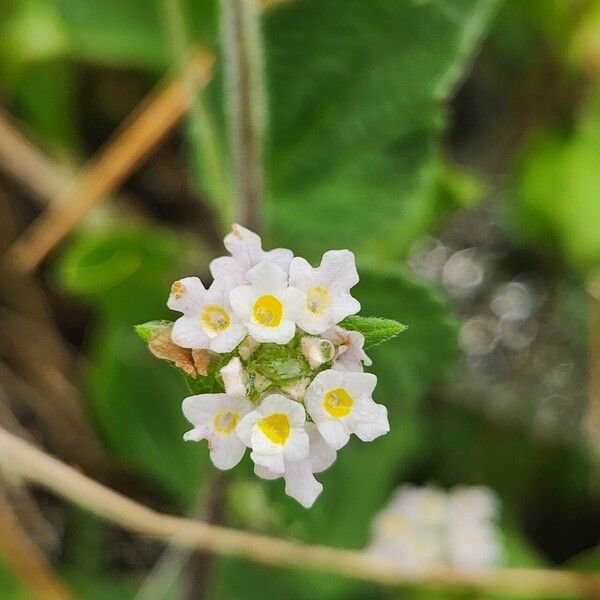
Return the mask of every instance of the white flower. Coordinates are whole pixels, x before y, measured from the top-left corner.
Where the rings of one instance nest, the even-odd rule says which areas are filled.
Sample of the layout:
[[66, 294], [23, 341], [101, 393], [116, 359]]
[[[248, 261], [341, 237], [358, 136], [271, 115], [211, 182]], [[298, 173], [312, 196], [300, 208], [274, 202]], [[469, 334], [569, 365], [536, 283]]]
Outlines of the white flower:
[[320, 472], [330, 467], [336, 459], [336, 451], [326, 443], [313, 423], [307, 422], [305, 427], [309, 437], [309, 456], [301, 461], [284, 461], [284, 474], [275, 473], [263, 466], [256, 465], [254, 470], [259, 477], [269, 480], [284, 477], [286, 494], [294, 498], [305, 508], [310, 508], [320, 494], [323, 488], [322, 484], [316, 480], [313, 474]]
[[230, 469], [239, 463], [243, 456], [246, 448], [236, 434], [236, 428], [241, 418], [248, 414], [252, 407], [251, 403], [242, 396], [232, 396], [223, 393], [205, 394], [187, 397], [183, 402], [182, 409], [184, 415], [195, 427], [184, 435], [184, 439], [188, 441], [199, 441], [207, 438], [209, 447], [211, 460], [217, 468], [224, 470]]
[[350, 373], [331, 369], [320, 372], [306, 390], [305, 401], [307, 410], [326, 441], [336, 449], [343, 447], [349, 440], [350, 433], [354, 433], [363, 441], [371, 441], [389, 431], [389, 426], [386, 407], [375, 403], [371, 396], [377, 382], [377, 377], [369, 373]]
[[466, 571], [479, 571], [493, 568], [500, 562], [501, 554], [501, 548], [495, 527], [489, 522], [483, 522], [478, 524], [455, 526], [449, 528], [447, 534], [447, 550], [450, 563], [454, 568]]
[[498, 515], [498, 500], [495, 494], [488, 488], [484, 486], [457, 486], [450, 492], [448, 501], [449, 519], [452, 522], [471, 522], [492, 521], [496, 519]]
[[462, 570], [477, 570], [488, 569], [497, 565], [501, 557], [501, 546], [495, 523], [497, 504], [494, 494], [487, 488], [459, 487], [448, 493], [434, 486], [419, 487], [404, 484], [395, 494], [391, 500], [374, 521], [371, 551], [393, 558], [405, 569], [446, 566]]
[[360, 303], [352, 297], [349, 291], [359, 281], [353, 253], [347, 250], [335, 250], [324, 253], [320, 267], [314, 268], [304, 259], [300, 257], [294, 258], [290, 265], [290, 285], [305, 292], [307, 297], [297, 323], [305, 331], [312, 334], [320, 334], [350, 315], [356, 314], [360, 309]]
[[295, 322], [305, 300], [305, 293], [288, 286], [288, 278], [285, 271], [270, 261], [263, 261], [249, 271], [247, 275], [251, 285], [237, 287], [231, 290], [230, 297], [231, 306], [239, 319], [243, 322], [251, 336], [258, 342], [273, 342], [279, 344], [286, 344], [292, 339], [295, 333]]
[[183, 316], [176, 320], [171, 334], [174, 342], [183, 348], [208, 349], [220, 353], [231, 352], [243, 339], [247, 333], [247, 329], [232, 311], [229, 299], [229, 294], [234, 284], [232, 280], [227, 278], [213, 281], [215, 282], [206, 290], [198, 277], [188, 277], [173, 283], [167, 304], [170, 309], [182, 312]]
[[273, 394], [266, 397], [257, 408], [248, 414], [238, 423], [236, 431], [239, 438], [247, 446], [252, 448], [251, 457], [256, 464], [267, 468], [274, 473], [283, 474], [285, 470], [285, 462], [299, 461], [306, 458], [309, 452], [309, 439], [305, 429], [306, 414], [303, 406], [298, 402], [289, 399], [279, 394]]
[[364, 336], [360, 332], [348, 330], [338, 326], [336, 326], [325, 332], [323, 336], [337, 346], [337, 355], [332, 366], [333, 369], [348, 371], [363, 371], [363, 365], [369, 366], [372, 365], [372, 361], [364, 351]]
[[245, 376], [242, 364], [239, 357], [233, 357], [226, 366], [220, 369], [220, 373], [223, 380], [226, 394], [240, 396], [245, 396], [246, 394]]
[[260, 237], [251, 231], [239, 225], [233, 224], [231, 233], [224, 238], [224, 244], [232, 256], [220, 257], [213, 260], [210, 265], [210, 271], [215, 279], [225, 276], [233, 277], [238, 285], [247, 283], [247, 275], [248, 271], [262, 261], [267, 259], [280, 267], [287, 273], [293, 256], [291, 250], [280, 248], [269, 251], [263, 251]]
[[390, 509], [397, 514], [402, 514], [405, 518], [414, 523], [418, 523], [424, 527], [439, 527], [445, 522], [447, 514], [448, 497], [445, 491], [437, 487], [429, 485], [421, 487], [414, 486], [409, 484], [401, 487], [393, 498], [390, 504]]

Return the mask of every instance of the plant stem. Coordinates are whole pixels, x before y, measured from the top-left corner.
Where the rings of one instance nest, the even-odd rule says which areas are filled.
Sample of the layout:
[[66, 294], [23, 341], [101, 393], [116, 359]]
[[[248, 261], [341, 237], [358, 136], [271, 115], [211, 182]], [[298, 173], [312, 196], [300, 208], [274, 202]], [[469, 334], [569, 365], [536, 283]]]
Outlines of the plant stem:
[[428, 589], [465, 590], [476, 592], [490, 591], [515, 595], [531, 595], [573, 598], [578, 597], [600, 598], [600, 574], [553, 569], [507, 568], [488, 571], [461, 571], [444, 568], [433, 569], [417, 573], [400, 569], [394, 560], [376, 559], [364, 552], [302, 543], [233, 529], [157, 512], [104, 486], [0, 427], [0, 465], [25, 481], [42, 486], [101, 517], [130, 531], [184, 547], [200, 549], [226, 556], [236, 556], [262, 564], [284, 567], [294, 566], [392, 586], [402, 586], [417, 584]]
[[188, 135], [193, 172], [196, 183], [199, 187], [201, 182], [205, 183], [210, 202], [220, 220], [220, 226], [223, 231], [229, 227], [232, 219], [232, 211], [229, 187], [227, 183], [222, 151], [213, 121], [205, 101], [188, 69], [190, 51], [192, 47], [189, 34], [180, 0], [162, 0], [168, 34], [174, 63], [182, 78], [192, 98], [188, 112]]
[[[209, 597], [211, 577], [215, 560], [215, 555], [207, 551], [196, 551], [191, 555], [187, 568], [184, 573], [183, 585], [181, 596], [182, 600], [198, 600]], [[224, 493], [227, 479], [224, 474], [213, 474], [209, 482], [207, 492], [197, 513], [198, 518], [213, 525], [221, 523], [223, 516]]]
[[[161, 600], [172, 597], [177, 583], [183, 577], [182, 597], [198, 599], [207, 591], [212, 565], [209, 561], [213, 557], [205, 551], [195, 551], [191, 548], [185, 548], [175, 545], [169, 545], [159, 559], [136, 595], [134, 600]], [[221, 504], [224, 475], [212, 473], [201, 487], [194, 508], [192, 517], [204, 521], [218, 522], [221, 516], [219, 511]]]
[[235, 191], [235, 216], [237, 221], [256, 231], [260, 231], [262, 222], [261, 203], [263, 197], [264, 177], [263, 171], [266, 101], [264, 90], [263, 57], [260, 34], [259, 9], [257, 0], [220, 0], [221, 12], [221, 40], [226, 66], [226, 87], [232, 160], [232, 168]]

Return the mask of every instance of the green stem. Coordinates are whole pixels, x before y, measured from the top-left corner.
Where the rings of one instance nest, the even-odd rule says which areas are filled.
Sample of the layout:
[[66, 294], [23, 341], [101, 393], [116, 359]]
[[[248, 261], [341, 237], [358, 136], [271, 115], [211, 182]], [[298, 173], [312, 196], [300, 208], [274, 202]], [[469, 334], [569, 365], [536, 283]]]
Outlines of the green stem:
[[188, 113], [188, 125], [187, 132], [194, 175], [196, 183], [199, 187], [201, 182], [205, 183], [208, 193], [208, 200], [220, 219], [221, 229], [227, 230], [232, 220], [232, 211], [229, 187], [227, 183], [225, 163], [214, 123], [205, 101], [187, 67], [191, 46], [189, 34], [180, 0], [161, 0], [171, 47], [174, 63], [193, 97]]
[[221, 41], [223, 52], [225, 58], [229, 128], [229, 135], [231, 142], [232, 170], [235, 187], [235, 216], [237, 221], [256, 231], [260, 231], [262, 222], [261, 207], [264, 191], [264, 153], [266, 98], [264, 91], [263, 62], [263, 55], [261, 42], [258, 0], [220, 0], [221, 10]]

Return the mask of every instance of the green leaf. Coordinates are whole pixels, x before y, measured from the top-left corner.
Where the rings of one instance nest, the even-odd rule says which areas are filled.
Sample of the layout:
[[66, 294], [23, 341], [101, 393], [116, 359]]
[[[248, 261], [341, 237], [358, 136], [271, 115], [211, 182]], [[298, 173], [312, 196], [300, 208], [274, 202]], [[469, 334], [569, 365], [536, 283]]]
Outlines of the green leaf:
[[173, 321], [167, 320], [153, 320], [139, 325], [135, 325], [134, 328], [139, 337], [146, 342], [148, 342], [156, 335], [165, 328], [173, 324]]
[[600, 153], [600, 97], [596, 97], [589, 105], [575, 131], [569, 135], [553, 132], [547, 132], [532, 144], [523, 159], [517, 174], [516, 194], [513, 200], [512, 215], [520, 226], [520, 232], [529, 242], [545, 245], [549, 253], [558, 253], [557, 259], [566, 258], [571, 265], [585, 272], [600, 267], [600, 204], [597, 200], [597, 191], [600, 187], [600, 171], [596, 168], [597, 158]]
[[437, 158], [443, 126], [441, 106], [466, 68], [499, 3], [495, 0], [456, 0], [441, 2], [399, 2], [395, 0], [305, 0], [287, 3], [265, 15], [265, 39], [270, 95], [272, 137], [269, 170], [274, 202], [275, 232], [299, 253], [314, 259], [322, 248], [351, 247], [359, 254], [375, 251], [393, 256], [406, 251], [416, 236], [431, 222], [422, 215], [438, 182]]
[[346, 329], [361, 332], [365, 339], [364, 347], [368, 348], [392, 339], [408, 328], [408, 326], [394, 320], [380, 317], [365, 317], [358, 315], [348, 317], [341, 322], [340, 326]]
[[[112, 66], [135, 67], [153, 71], [164, 71], [171, 66], [171, 56], [160, 2], [143, 0], [57, 0], [69, 41], [68, 51], [76, 60]], [[193, 39], [211, 45], [216, 37], [216, 27], [217, 3], [210, 0], [179, 0], [183, 3]]]

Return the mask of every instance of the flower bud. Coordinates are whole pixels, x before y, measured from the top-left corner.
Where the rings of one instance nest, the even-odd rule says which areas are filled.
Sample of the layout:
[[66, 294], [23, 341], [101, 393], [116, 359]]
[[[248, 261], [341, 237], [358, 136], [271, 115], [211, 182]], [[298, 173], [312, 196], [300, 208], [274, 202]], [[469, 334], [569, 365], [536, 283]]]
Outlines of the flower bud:
[[311, 368], [315, 368], [334, 359], [335, 352], [335, 348], [331, 341], [326, 339], [309, 336], [304, 336], [301, 341], [301, 349], [302, 353], [308, 361]]

